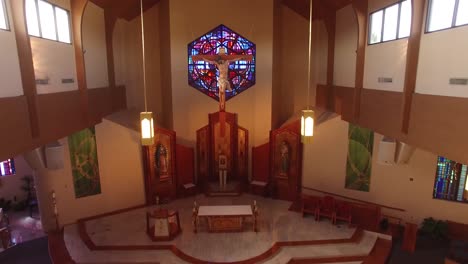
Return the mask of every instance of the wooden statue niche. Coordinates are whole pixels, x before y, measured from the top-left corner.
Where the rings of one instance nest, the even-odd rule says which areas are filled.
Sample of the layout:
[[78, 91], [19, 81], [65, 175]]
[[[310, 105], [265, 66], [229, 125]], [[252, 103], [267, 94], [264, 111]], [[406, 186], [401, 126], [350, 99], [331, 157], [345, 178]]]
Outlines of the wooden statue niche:
[[300, 121], [295, 121], [295, 122], [270, 132], [270, 140], [271, 162], [270, 161], [273, 193], [274, 198], [293, 201], [298, 197], [301, 191], [302, 167], [302, 146], [300, 132]]
[[175, 145], [176, 133], [173, 131], [160, 128], [155, 128], [154, 137], [154, 144], [151, 146], [142, 146], [143, 155], [145, 179], [146, 201], [147, 205], [155, 204], [158, 199], [160, 203], [176, 198], [177, 184], [175, 169]]

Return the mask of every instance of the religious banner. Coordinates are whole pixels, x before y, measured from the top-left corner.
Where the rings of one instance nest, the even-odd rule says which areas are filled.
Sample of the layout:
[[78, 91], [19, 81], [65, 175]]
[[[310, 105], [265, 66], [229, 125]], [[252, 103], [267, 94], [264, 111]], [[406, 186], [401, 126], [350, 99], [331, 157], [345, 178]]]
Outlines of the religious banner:
[[347, 160], [346, 171], [345, 188], [361, 191], [369, 192], [372, 162], [372, 156], [374, 137], [373, 131], [349, 123], [349, 129], [348, 134], [349, 140]]
[[70, 156], [75, 196], [77, 198], [100, 194], [101, 190], [99, 170], [97, 152], [97, 148], [95, 134], [95, 128], [91, 127], [75, 133], [68, 137], [68, 141]]

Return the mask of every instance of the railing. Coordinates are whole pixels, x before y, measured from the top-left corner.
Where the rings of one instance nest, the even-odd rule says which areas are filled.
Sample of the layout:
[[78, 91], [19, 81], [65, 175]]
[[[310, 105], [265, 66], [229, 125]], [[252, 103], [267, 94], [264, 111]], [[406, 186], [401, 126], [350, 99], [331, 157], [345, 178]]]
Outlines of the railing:
[[302, 187], [302, 189], [321, 193], [327, 195], [329, 195], [341, 198], [358, 202], [366, 204], [368, 204], [381, 207], [382, 208], [393, 210], [401, 212], [405, 212], [407, 210], [399, 208], [398, 208], [380, 204], [370, 202], [358, 199], [345, 196], [333, 193], [320, 190], [308, 187]]

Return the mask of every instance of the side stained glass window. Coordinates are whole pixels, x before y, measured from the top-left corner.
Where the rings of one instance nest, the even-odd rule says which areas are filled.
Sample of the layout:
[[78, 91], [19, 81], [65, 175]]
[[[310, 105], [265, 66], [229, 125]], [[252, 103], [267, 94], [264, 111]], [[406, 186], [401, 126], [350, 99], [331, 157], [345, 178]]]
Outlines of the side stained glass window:
[[433, 197], [437, 199], [449, 200], [453, 201], [464, 202], [468, 202], [468, 189], [467, 174], [468, 170], [467, 165], [462, 164], [440, 156], [439, 155], [437, 163], [436, 177], [434, 185], [434, 190]]
[[217, 101], [219, 100], [218, 81], [218, 71], [215, 65], [202, 61], [193, 62], [191, 56], [196, 55], [215, 55], [219, 53], [220, 48], [225, 48], [227, 55], [253, 55], [252, 61], [244, 61], [242, 60], [231, 62], [229, 66], [228, 76], [232, 91], [226, 90], [226, 101], [230, 99], [251, 87], [255, 84], [256, 47], [254, 43], [245, 38], [224, 25], [220, 25], [188, 44], [188, 81], [189, 85], [209, 96]]

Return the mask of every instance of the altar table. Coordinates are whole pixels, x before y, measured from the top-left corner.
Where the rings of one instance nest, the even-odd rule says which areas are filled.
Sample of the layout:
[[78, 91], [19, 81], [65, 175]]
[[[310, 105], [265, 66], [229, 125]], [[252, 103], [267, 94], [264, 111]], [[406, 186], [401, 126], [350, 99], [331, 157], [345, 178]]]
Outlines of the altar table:
[[244, 219], [250, 217], [253, 221], [253, 228], [256, 232], [256, 215], [255, 215], [251, 205], [226, 205], [224, 206], [199, 206], [195, 214], [196, 219], [195, 220], [194, 230], [196, 233], [199, 228], [199, 223], [201, 219], [206, 219], [208, 224], [208, 230], [211, 232], [218, 232], [243, 231], [243, 225]]

